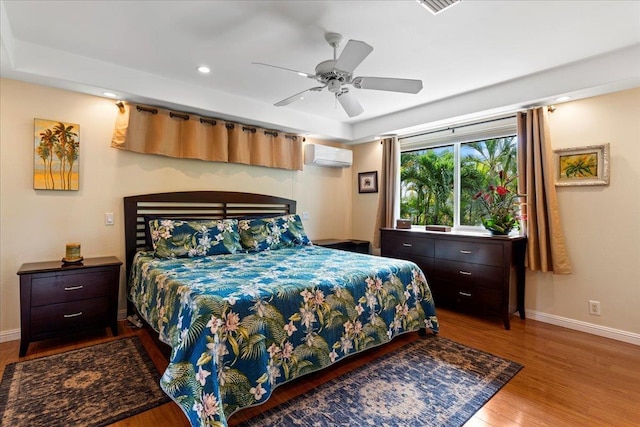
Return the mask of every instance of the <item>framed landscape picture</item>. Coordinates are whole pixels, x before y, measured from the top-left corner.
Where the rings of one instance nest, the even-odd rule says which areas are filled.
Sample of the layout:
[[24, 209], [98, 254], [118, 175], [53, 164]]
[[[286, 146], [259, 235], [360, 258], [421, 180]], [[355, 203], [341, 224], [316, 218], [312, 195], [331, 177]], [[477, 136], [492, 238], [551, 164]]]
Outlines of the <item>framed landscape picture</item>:
[[595, 145], [576, 148], [571, 148], [554, 150], [555, 176], [555, 186], [582, 186], [605, 185], [609, 185], [609, 144]]
[[33, 175], [34, 189], [39, 190], [53, 190], [72, 191], [79, 190], [79, 125], [70, 123], [39, 119], [34, 119], [34, 171]]

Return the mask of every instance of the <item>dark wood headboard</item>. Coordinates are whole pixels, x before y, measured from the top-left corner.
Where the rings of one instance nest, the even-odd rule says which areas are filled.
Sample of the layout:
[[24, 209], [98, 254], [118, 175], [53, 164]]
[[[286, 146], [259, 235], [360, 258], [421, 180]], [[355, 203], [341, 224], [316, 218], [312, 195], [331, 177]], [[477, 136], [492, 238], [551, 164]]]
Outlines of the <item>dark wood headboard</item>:
[[145, 232], [144, 215], [151, 215], [168, 218], [175, 217], [213, 218], [217, 219], [247, 217], [260, 217], [284, 214], [292, 214], [296, 212], [296, 201], [284, 198], [266, 195], [236, 192], [214, 191], [186, 191], [182, 192], [158, 193], [124, 197], [125, 244], [126, 256], [126, 267], [127, 281], [129, 276], [131, 263], [137, 250], [145, 248]]

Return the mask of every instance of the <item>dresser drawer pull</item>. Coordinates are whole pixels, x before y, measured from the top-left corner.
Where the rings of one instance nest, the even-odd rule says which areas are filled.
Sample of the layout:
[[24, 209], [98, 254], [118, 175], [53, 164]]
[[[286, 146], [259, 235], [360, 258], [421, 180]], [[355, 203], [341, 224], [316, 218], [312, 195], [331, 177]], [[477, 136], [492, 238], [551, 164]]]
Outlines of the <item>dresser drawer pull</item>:
[[412, 244], [410, 243], [403, 243], [403, 246], [406, 247], [412, 247]]
[[473, 252], [469, 250], [460, 250], [459, 252], [463, 254], [470, 254]]
[[67, 291], [78, 290], [83, 288], [83, 285], [79, 285], [81, 286], [65, 287], [64, 290]]
[[463, 275], [470, 276], [471, 274], [471, 272], [460, 270], [459, 273]]
[[71, 318], [80, 316], [84, 313], [82, 312], [77, 312], [79, 313], [68, 314], [64, 314], [63, 317], [66, 318]]
[[472, 296], [471, 293], [470, 293], [459, 291], [459, 294], [462, 296], [466, 297], [470, 297]]

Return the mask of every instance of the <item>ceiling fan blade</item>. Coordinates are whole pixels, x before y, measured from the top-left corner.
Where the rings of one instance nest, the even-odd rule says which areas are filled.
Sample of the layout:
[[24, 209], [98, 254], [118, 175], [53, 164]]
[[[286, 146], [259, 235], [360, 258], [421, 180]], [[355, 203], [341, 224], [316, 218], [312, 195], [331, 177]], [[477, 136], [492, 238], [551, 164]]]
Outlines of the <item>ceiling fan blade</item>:
[[349, 117], [354, 117], [359, 115], [364, 112], [364, 111], [357, 98], [352, 93], [347, 90], [343, 90], [342, 92], [336, 93], [336, 97]]
[[353, 86], [360, 89], [367, 89], [387, 91], [400, 92], [416, 94], [423, 88], [421, 80], [375, 77], [357, 77], [352, 80]]
[[252, 62], [252, 64], [265, 66], [275, 68], [292, 72], [296, 73], [301, 76], [315, 79], [316, 78], [315, 74], [312, 74], [291, 69], [283, 67], [257, 62]]
[[325, 86], [318, 86], [320, 87], [315, 87], [307, 89], [295, 94], [276, 103], [273, 105], [279, 107], [288, 105], [296, 101], [303, 99], [303, 94], [310, 91], [318, 91], [322, 90]]
[[337, 69], [351, 74], [358, 65], [372, 52], [373, 48], [365, 42], [354, 40], [349, 40], [336, 62], [335, 67]]

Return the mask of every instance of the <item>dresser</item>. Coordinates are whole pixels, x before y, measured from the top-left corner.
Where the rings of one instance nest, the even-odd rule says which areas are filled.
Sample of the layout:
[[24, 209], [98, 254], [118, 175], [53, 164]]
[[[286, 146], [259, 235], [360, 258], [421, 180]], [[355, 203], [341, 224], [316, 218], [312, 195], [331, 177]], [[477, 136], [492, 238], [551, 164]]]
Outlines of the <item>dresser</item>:
[[85, 329], [110, 327], [113, 335], [117, 335], [117, 316], [120, 267], [122, 263], [115, 257], [85, 258], [81, 264], [64, 264], [60, 261], [28, 263], [23, 264], [17, 273], [20, 277], [21, 340], [19, 353], [20, 357], [25, 356], [30, 342], [49, 338]]
[[[405, 230], [385, 228], [381, 230], [381, 256], [410, 260], [416, 263], [423, 271], [427, 277], [436, 305], [468, 313], [491, 316], [501, 316], [505, 329], [510, 329], [511, 301], [523, 320], [525, 316], [524, 310], [525, 276], [524, 261], [527, 239], [523, 236], [494, 236], [477, 233], [445, 232], [432, 232], [413, 229]], [[512, 271], [515, 277], [512, 290]]]

